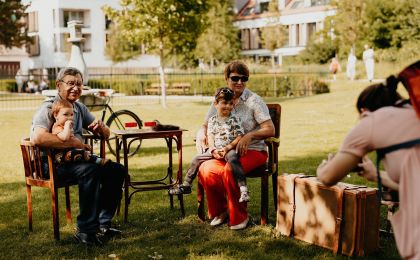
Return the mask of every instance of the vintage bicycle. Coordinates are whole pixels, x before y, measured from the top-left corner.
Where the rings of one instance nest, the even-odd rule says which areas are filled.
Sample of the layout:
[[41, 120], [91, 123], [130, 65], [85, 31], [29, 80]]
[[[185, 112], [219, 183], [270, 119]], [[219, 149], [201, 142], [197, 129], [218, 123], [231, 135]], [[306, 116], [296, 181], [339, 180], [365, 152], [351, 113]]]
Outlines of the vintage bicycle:
[[[102, 111], [101, 119], [111, 130], [111, 134], [107, 142], [107, 146], [112, 154], [116, 155], [115, 141], [115, 137], [112, 130], [123, 130], [127, 128], [136, 129], [136, 128], [141, 129], [143, 125], [142, 121], [134, 112], [125, 109], [121, 110], [114, 111], [109, 104], [111, 100], [113, 92], [112, 89], [106, 90], [94, 89], [90, 89], [80, 96], [79, 101], [86, 105], [86, 106], [91, 112], [98, 111]], [[133, 140], [128, 143], [129, 149], [129, 156], [134, 155], [139, 149], [141, 145], [141, 140]], [[106, 119], [108, 113], [111, 115]]]

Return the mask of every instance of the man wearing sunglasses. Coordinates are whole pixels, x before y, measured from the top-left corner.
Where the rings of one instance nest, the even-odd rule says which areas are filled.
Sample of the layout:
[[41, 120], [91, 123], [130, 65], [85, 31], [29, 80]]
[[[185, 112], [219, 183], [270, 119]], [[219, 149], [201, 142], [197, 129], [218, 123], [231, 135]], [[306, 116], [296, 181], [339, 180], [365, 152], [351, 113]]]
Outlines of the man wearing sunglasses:
[[[274, 136], [275, 130], [267, 106], [260, 96], [254, 93], [245, 86], [249, 78], [249, 70], [245, 63], [241, 61], [232, 61], [225, 67], [224, 76], [228, 86], [234, 93], [234, 97], [233, 101], [234, 105], [233, 113], [242, 120], [242, 126], [244, 129], [244, 134], [236, 146], [236, 151], [240, 156], [240, 161], [245, 175], [254, 169], [265, 164], [268, 157], [265, 144], [263, 140], [268, 137]], [[199, 169], [199, 178], [203, 186], [207, 196], [208, 209], [209, 217], [213, 219], [223, 218], [226, 214], [229, 215], [229, 223], [230, 229], [236, 230], [246, 228], [249, 220], [246, 202], [239, 203], [240, 191], [231, 172], [231, 168], [226, 166], [226, 162], [221, 160], [210, 160], [203, 163]], [[198, 145], [207, 146], [207, 136], [205, 135], [209, 118], [216, 114], [216, 110], [213, 104], [207, 115], [204, 123], [197, 136], [197, 141]]]
[[[111, 228], [111, 221], [114, 215], [122, 194], [122, 189], [125, 173], [125, 168], [120, 164], [113, 162], [109, 162], [102, 166], [92, 162], [67, 162], [69, 163], [58, 164], [56, 169], [59, 180], [67, 181], [77, 180], [79, 189], [79, 202], [80, 212], [77, 218], [77, 230], [74, 237], [78, 242], [88, 246], [99, 245], [103, 245], [98, 236], [107, 237], [121, 234], [121, 231]], [[34, 115], [32, 123], [31, 134], [31, 140], [37, 145], [47, 148], [63, 149], [68, 148], [90, 149], [82, 141], [82, 137], [83, 129], [88, 129], [97, 135], [108, 138], [110, 134], [110, 130], [101, 120], [97, 120], [84, 104], [77, 101], [81, 95], [83, 83], [83, 78], [81, 72], [75, 68], [68, 67], [63, 69], [58, 73], [56, 83], [58, 94], [55, 98], [45, 101]], [[64, 99], [70, 102], [73, 106], [74, 115], [73, 118], [73, 132], [75, 137], [64, 142], [51, 132], [54, 121], [51, 111], [54, 100]]]

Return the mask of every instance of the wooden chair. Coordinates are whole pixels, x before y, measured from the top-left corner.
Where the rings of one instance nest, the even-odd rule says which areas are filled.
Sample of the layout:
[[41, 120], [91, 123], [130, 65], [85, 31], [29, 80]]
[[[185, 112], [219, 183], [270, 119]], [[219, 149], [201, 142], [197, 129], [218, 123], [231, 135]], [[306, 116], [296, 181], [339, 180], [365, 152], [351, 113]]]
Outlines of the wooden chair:
[[[274, 207], [277, 208], [277, 187], [278, 165], [278, 149], [280, 142], [280, 132], [281, 110], [281, 106], [278, 104], [267, 104], [270, 114], [272, 120], [275, 128], [275, 136], [264, 140], [268, 148], [268, 154], [269, 156], [266, 165], [265, 165], [254, 170], [246, 175], [247, 178], [254, 178], [258, 177], [261, 178], [261, 216], [260, 221], [261, 225], [267, 224], [268, 220], [268, 202], [269, 200], [268, 195], [269, 185], [268, 181], [270, 174], [272, 177], [272, 183]], [[197, 194], [198, 204], [198, 214], [199, 218], [203, 221], [205, 220], [204, 203], [205, 198], [204, 194], [204, 189], [201, 183], [198, 182]]]
[[[66, 206], [66, 217], [67, 223], [71, 223], [71, 212], [69, 187], [78, 183], [76, 182], [60, 182], [57, 178], [54, 162], [51, 150], [47, 149], [42, 149], [45, 155], [47, 164], [41, 161], [41, 149], [28, 139], [30, 138], [26, 138], [21, 141], [20, 145], [21, 149], [24, 167], [27, 199], [27, 204], [28, 226], [30, 231], [33, 231], [32, 222], [32, 203], [31, 192], [32, 186], [47, 188], [51, 191], [51, 201], [53, 222], [54, 234], [54, 239], [59, 240], [59, 222], [58, 199], [58, 188], [65, 188]], [[100, 153], [101, 157], [105, 158], [105, 139], [100, 139]], [[85, 135], [85, 143], [90, 144], [93, 148], [94, 136], [92, 135]]]

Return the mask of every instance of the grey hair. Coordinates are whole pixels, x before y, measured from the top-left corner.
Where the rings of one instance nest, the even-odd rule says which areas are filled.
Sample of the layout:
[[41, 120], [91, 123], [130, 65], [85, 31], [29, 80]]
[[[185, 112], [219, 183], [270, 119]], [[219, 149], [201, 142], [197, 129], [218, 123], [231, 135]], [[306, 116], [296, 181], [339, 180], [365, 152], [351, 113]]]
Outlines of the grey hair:
[[77, 68], [73, 67], [64, 67], [66, 68], [62, 68], [57, 75], [56, 80], [56, 81], [60, 81], [61, 80], [67, 75], [75, 76], [80, 75], [82, 79], [82, 83], [83, 81], [83, 74]]

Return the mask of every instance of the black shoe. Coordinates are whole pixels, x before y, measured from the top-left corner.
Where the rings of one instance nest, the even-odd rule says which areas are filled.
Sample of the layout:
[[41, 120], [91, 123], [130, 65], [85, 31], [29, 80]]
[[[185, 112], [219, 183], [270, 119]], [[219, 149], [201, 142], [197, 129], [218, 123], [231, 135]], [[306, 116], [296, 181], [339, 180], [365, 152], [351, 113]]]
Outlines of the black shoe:
[[85, 233], [78, 231], [76, 231], [75, 235], [74, 233], [74, 238], [77, 242], [87, 246], [89, 247], [94, 246], [102, 246], [103, 244], [101, 240], [100, 241], [96, 235], [97, 234]]
[[168, 190], [168, 193], [171, 195], [190, 194], [192, 193], [192, 191], [191, 186], [187, 186], [182, 184], [181, 185], [173, 187]]
[[106, 226], [101, 226], [99, 230], [99, 234], [97, 235], [104, 237], [110, 238], [120, 236], [122, 235], [122, 231], [115, 228], [113, 228]]

